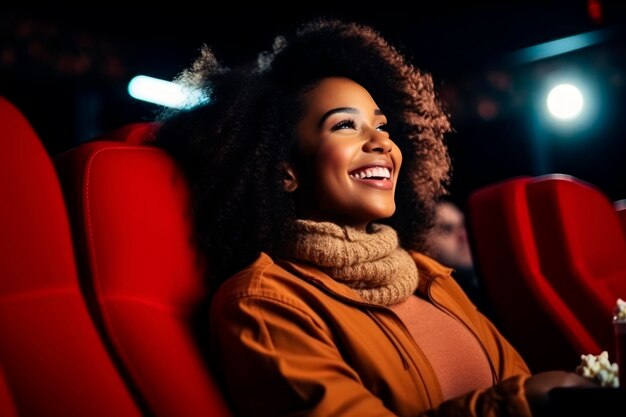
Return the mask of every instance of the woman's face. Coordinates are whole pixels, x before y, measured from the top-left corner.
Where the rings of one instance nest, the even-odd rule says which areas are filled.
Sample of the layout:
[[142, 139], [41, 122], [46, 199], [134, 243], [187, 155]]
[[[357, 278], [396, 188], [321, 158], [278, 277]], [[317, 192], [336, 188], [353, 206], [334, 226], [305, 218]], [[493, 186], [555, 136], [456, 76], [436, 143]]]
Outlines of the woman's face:
[[368, 92], [362, 86], [347, 78], [331, 77], [324, 79], [312, 90], [303, 96], [304, 112], [296, 127], [302, 164], [297, 172], [298, 188], [296, 192], [299, 217], [319, 221], [330, 221], [363, 229], [372, 221], [391, 216], [395, 210], [394, 194], [402, 158], [400, 150], [390, 138], [386, 128], [387, 119]]

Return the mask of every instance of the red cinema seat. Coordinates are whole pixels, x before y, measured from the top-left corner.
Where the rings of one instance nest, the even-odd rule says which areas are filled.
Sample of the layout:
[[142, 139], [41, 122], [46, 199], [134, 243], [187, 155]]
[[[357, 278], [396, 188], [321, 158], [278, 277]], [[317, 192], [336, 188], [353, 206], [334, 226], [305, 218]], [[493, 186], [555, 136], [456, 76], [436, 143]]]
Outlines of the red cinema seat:
[[615, 202], [614, 203], [614, 207], [617, 213], [622, 229], [625, 237], [626, 235], [626, 199], [622, 199]]
[[141, 414], [105, 347], [88, 312], [79, 284], [67, 215], [62, 193], [53, 165], [41, 142], [24, 116], [7, 100], [0, 98], [0, 187], [3, 197], [0, 212], [0, 397], [10, 397], [11, 404], [0, 405], [2, 413], [15, 413], [21, 417], [36, 416], [82, 417], [87, 416], [120, 416], [137, 417]]
[[156, 122], [137, 122], [128, 124], [106, 133], [94, 139], [96, 141], [100, 140], [124, 142], [128, 144], [141, 145], [148, 144], [154, 140], [159, 124]]
[[490, 302], [498, 318], [499, 327], [525, 359], [533, 372], [555, 369], [572, 369], [580, 362], [580, 353], [599, 353], [599, 346], [572, 311], [546, 279], [541, 270], [527, 204], [527, 186], [531, 180], [528, 176], [509, 180], [480, 189], [471, 194], [468, 200], [468, 221], [474, 259]]
[[612, 320], [613, 312], [618, 296], [626, 300], [626, 238], [622, 232], [620, 222], [611, 201], [597, 188], [571, 176], [556, 174], [537, 178], [528, 185], [529, 206], [540, 257], [541, 268], [556, 290], [598, 342], [603, 350], [613, 351]]
[[4, 373], [0, 367], [0, 416], [9, 417], [17, 417], [17, 411], [14, 403], [13, 398], [9, 390], [8, 383], [4, 374]]
[[162, 150], [155, 147], [124, 143], [118, 135], [119, 129], [111, 141], [99, 140], [86, 143], [59, 156], [57, 166], [64, 185], [77, 240], [82, 269], [88, 279], [86, 286], [90, 288], [94, 305], [102, 322], [104, 333], [120, 356], [133, 384], [153, 413], [158, 416], [225, 416], [229, 413], [212, 379], [191, 325], [191, 320], [201, 302], [205, 301], [206, 293], [203, 269], [192, 240], [191, 220], [189, 216], [187, 186], [172, 159]]

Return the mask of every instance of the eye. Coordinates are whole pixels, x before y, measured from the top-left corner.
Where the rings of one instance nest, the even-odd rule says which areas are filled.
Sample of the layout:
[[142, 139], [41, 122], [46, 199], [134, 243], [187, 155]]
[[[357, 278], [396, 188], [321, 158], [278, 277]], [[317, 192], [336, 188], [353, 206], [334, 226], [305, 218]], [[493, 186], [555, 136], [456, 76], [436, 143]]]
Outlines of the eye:
[[376, 129], [380, 131], [387, 132], [388, 132], [388, 125], [385, 123], [381, 124], [376, 128]]
[[456, 228], [454, 224], [448, 223], [440, 223], [436, 225], [436, 227], [440, 235], [444, 236], [448, 236], [452, 235], [455, 229]]
[[356, 129], [356, 126], [354, 120], [350, 119], [346, 119], [341, 121], [333, 126], [332, 125], [331, 131], [334, 131], [344, 129]]

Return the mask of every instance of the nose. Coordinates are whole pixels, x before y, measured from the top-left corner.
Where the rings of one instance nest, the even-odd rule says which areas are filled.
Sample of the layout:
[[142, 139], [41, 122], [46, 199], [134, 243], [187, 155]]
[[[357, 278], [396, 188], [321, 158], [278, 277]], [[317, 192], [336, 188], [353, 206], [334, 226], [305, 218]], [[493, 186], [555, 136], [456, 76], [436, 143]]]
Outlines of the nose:
[[372, 152], [379, 153], [383, 154], [391, 152], [394, 143], [389, 136], [387, 132], [372, 129], [371, 133], [369, 133], [369, 140], [365, 143], [364, 148], [365, 152]]

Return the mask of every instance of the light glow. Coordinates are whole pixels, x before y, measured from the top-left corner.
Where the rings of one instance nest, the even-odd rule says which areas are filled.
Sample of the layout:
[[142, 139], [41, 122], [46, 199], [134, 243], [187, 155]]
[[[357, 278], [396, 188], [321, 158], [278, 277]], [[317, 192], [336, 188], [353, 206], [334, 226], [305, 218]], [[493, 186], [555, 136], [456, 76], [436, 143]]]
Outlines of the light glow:
[[525, 64], [552, 57], [578, 50], [604, 42], [614, 37], [620, 31], [615, 27], [608, 28], [580, 34], [559, 39], [524, 48], [509, 54], [508, 58], [515, 65]]
[[547, 105], [548, 109], [553, 116], [559, 119], [568, 120], [578, 116], [583, 107], [583, 98], [582, 94], [578, 88], [571, 84], [560, 84], [552, 89], [548, 95], [547, 100]]
[[187, 88], [177, 83], [143, 75], [138, 75], [129, 82], [128, 91], [131, 96], [136, 99], [174, 108], [184, 108], [191, 107], [207, 100], [201, 92]]

